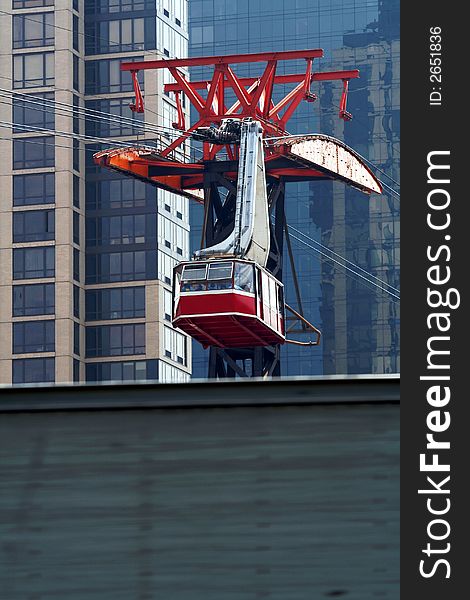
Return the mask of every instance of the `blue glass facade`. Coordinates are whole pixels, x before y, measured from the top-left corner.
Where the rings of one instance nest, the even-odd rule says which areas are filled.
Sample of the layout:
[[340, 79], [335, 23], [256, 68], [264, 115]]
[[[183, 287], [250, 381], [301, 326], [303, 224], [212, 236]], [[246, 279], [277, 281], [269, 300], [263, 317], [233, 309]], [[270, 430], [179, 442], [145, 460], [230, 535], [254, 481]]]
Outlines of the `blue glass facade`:
[[[348, 107], [355, 119], [346, 123], [338, 119], [341, 83], [326, 83], [313, 89], [320, 97], [314, 105], [303, 103], [289, 123], [289, 133], [296, 134], [317, 132], [332, 135], [343, 140], [379, 169], [377, 175], [387, 186], [381, 196], [368, 197], [339, 183], [288, 184], [286, 192], [286, 218], [291, 230], [305, 316], [323, 331], [322, 345], [318, 348], [308, 349], [286, 345], [282, 351], [282, 375], [307, 375], [341, 373], [383, 373], [399, 371], [399, 318], [397, 298], [377, 288], [378, 278], [395, 288], [399, 288], [399, 58], [399, 0], [190, 0], [190, 56], [199, 56], [314, 48], [324, 48], [325, 57], [314, 64], [317, 70], [360, 68], [361, 78], [351, 82]], [[332, 256], [324, 247], [329, 248], [366, 272], [369, 282], [319, 254], [318, 250]], [[193, 377], [204, 377], [207, 372], [207, 355], [198, 344], [193, 343]], [[202, 211], [194, 204], [191, 208], [192, 248], [197, 248], [200, 240]], [[284, 257], [284, 278], [288, 303], [296, 307], [289, 261]], [[236, 73], [244, 75], [260, 75], [259, 65], [240, 65]], [[192, 80], [209, 76], [203, 67], [191, 71]], [[289, 63], [286, 72], [302, 69], [305, 65]]]
[[[156, 194], [153, 188], [103, 169], [97, 169], [92, 159], [92, 152], [88, 152], [86, 158], [85, 231], [85, 284], [120, 284], [130, 281], [147, 281], [157, 278], [157, 237]], [[142, 116], [129, 111], [130, 93], [133, 89], [130, 74], [119, 71], [122, 60], [142, 60], [142, 56], [135, 51], [156, 50], [156, 0], [129, 0], [118, 2], [87, 0], [85, 4], [85, 54], [91, 58], [85, 61], [85, 109], [116, 116], [115, 120], [86, 118], [85, 135], [107, 138], [138, 136], [140, 128], [131, 126], [132, 120], [143, 121]], [[94, 288], [86, 291], [85, 316], [87, 322], [85, 338], [85, 357], [91, 358], [145, 353], [145, 324], [108, 325], [107, 320], [145, 317], [145, 286], [138, 288]], [[147, 362], [139, 361], [140, 369], [122, 368], [122, 363], [105, 367], [95, 363], [86, 367], [86, 380], [133, 378]], [[99, 54], [130, 53], [125, 57], [99, 59]], [[105, 321], [93, 327], [93, 321]]]

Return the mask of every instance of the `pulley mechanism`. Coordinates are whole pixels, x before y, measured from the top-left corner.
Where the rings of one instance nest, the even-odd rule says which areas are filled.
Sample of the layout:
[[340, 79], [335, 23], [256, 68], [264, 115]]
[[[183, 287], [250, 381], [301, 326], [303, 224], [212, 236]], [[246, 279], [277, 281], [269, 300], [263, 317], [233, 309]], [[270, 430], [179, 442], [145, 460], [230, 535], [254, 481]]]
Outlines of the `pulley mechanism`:
[[192, 134], [193, 139], [206, 142], [225, 145], [226, 144], [240, 144], [241, 128], [241, 119], [227, 119], [222, 121], [222, 122], [219, 128], [214, 125], [207, 127], [198, 127]]

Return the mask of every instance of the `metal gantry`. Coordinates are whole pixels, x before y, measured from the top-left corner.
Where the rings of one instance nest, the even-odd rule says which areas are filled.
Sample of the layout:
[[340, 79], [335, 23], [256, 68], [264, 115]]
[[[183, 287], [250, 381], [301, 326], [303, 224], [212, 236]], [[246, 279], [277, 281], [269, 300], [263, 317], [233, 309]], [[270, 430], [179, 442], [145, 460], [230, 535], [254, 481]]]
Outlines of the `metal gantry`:
[[[292, 51], [179, 59], [168, 59], [123, 63], [120, 69], [131, 72], [135, 91], [135, 102], [129, 107], [136, 112], [143, 112], [145, 107], [137, 76], [140, 70], [168, 70], [175, 81], [164, 85], [164, 93], [173, 94], [178, 117], [173, 126], [178, 135], [170, 142], [162, 137], [155, 148], [138, 146], [100, 152], [95, 155], [96, 163], [170, 191], [204, 203], [204, 221], [201, 248], [215, 247], [227, 239], [234, 229], [237, 210], [237, 191], [240, 163], [240, 135], [235, 134], [237, 123], [255, 121], [261, 128], [264, 141], [264, 165], [269, 221], [269, 251], [265, 267], [278, 281], [282, 282], [282, 261], [285, 239], [294, 273], [294, 284], [299, 312], [286, 305], [291, 317], [300, 325], [296, 331], [315, 334], [315, 341], [293, 343], [313, 346], [319, 342], [319, 331], [304, 317], [285, 217], [285, 187], [288, 182], [325, 180], [340, 180], [368, 194], [381, 192], [381, 185], [360, 156], [339, 140], [320, 134], [289, 136], [287, 129], [288, 122], [302, 101], [315, 102], [317, 97], [311, 86], [326, 81], [339, 81], [343, 84], [339, 107], [339, 119], [349, 120], [353, 117], [347, 110], [348, 81], [359, 77], [359, 70], [314, 72], [314, 60], [323, 57], [322, 49]], [[242, 348], [216, 344], [210, 344], [209, 377], [262, 377], [280, 375], [280, 344]], [[235, 65], [266, 63], [258, 77], [242, 77], [237, 75]], [[187, 71], [191, 66], [212, 69], [212, 76], [207, 80], [189, 81]], [[183, 96], [190, 102], [199, 117], [187, 128], [183, 106]], [[286, 74], [276, 74], [281, 61], [303, 63], [305, 68]], [[187, 143], [191, 137], [202, 142], [202, 156], [194, 159]]]

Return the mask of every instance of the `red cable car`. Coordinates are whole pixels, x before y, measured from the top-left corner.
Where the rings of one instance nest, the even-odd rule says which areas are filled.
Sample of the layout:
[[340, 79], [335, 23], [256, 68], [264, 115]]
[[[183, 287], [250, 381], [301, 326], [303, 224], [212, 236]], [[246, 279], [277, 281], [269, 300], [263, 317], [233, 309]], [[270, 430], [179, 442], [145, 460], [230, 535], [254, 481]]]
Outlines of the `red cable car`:
[[212, 259], [205, 261], [195, 261], [179, 263], [174, 270], [173, 325], [184, 331], [205, 346], [215, 346], [223, 348], [241, 348], [285, 343], [285, 326], [283, 285], [265, 269], [252, 261], [241, 259]]

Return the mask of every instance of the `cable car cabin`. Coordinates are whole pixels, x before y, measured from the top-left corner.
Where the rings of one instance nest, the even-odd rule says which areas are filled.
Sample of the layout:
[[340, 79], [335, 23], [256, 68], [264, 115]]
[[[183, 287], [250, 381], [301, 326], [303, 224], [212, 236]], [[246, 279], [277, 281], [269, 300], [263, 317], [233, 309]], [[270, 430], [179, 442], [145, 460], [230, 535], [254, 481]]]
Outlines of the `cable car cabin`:
[[208, 261], [196, 261], [178, 264], [174, 270], [174, 281], [173, 324], [200, 342], [204, 347], [215, 346], [226, 348], [242, 348], [258, 346], [267, 346], [285, 342], [285, 330], [283, 285], [262, 267], [250, 261], [238, 259], [226, 260], [212, 259]]

